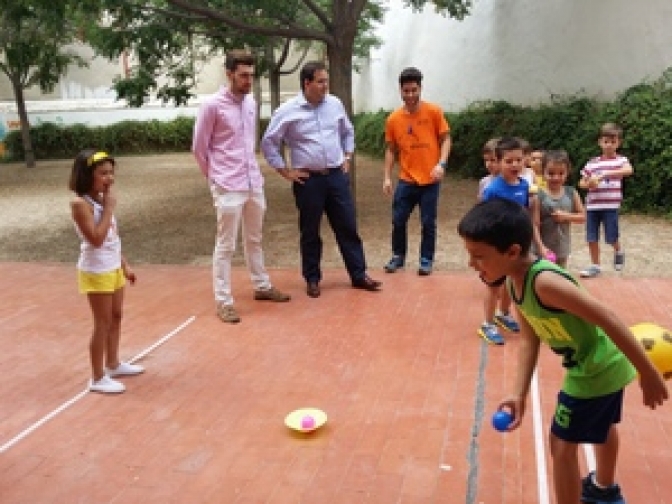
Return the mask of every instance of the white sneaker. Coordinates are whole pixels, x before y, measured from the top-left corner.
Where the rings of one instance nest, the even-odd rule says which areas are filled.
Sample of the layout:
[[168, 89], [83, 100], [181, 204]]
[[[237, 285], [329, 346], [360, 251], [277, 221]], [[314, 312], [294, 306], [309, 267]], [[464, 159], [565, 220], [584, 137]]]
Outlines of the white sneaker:
[[110, 377], [127, 376], [131, 376], [140, 374], [144, 372], [144, 367], [139, 365], [127, 363], [122, 361], [116, 369], [112, 369], [106, 368], [105, 370], [106, 374]]
[[583, 278], [591, 278], [599, 276], [601, 274], [601, 270], [599, 266], [595, 265], [592, 265], [587, 268], [581, 271], [580, 272], [580, 276]]
[[103, 375], [103, 377], [95, 382], [92, 380], [90, 381], [89, 390], [93, 392], [97, 392], [101, 393], [110, 394], [121, 393], [125, 391], [125, 386], [121, 383], [113, 379], [106, 375]]

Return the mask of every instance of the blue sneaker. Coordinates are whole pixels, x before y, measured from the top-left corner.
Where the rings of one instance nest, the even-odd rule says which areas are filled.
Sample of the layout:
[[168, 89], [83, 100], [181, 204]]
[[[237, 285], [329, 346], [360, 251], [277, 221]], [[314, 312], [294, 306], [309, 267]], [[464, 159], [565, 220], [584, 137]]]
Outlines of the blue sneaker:
[[393, 273], [399, 269], [402, 269], [404, 266], [404, 259], [402, 256], [394, 255], [385, 266], [384, 269], [387, 273]]
[[495, 320], [496, 324], [500, 326], [503, 329], [507, 330], [511, 332], [519, 332], [520, 330], [519, 324], [517, 322], [510, 314], [505, 314], [502, 313], [495, 315]]
[[431, 274], [432, 272], [432, 265], [433, 265], [431, 260], [423, 258], [421, 258], [420, 261], [420, 265], [418, 271], [418, 275], [423, 276], [427, 276]]
[[599, 488], [593, 483], [594, 472], [590, 472], [587, 477], [582, 480], [582, 487], [581, 502], [588, 504], [625, 504], [619, 485], [615, 484], [607, 488]]
[[478, 334], [487, 342], [491, 344], [499, 345], [503, 345], [505, 343], [504, 339], [499, 332], [496, 326], [497, 325], [485, 323], [478, 329]]

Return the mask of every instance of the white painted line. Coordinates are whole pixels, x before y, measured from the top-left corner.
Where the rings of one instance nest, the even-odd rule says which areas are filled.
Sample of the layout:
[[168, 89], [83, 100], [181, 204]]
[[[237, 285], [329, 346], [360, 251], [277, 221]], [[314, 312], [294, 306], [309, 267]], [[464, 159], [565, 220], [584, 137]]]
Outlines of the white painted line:
[[[74, 404], [87, 395], [89, 392], [87, 388], [40, 419], [1, 446], [0, 447], [0, 453], [3, 453], [16, 444], [31, 433], [66, 409]], [[195, 320], [196, 316], [192, 316], [175, 329], [163, 337], [155, 343], [132, 358], [129, 362], [132, 363], [140, 359], [175, 335]]]
[[82, 398], [88, 393], [88, 389], [86, 389], [51, 412], [36, 422], [0, 447], [0, 453], [3, 453], [24, 438], [57, 415]]
[[196, 317], [192, 316], [184, 322], [179, 326], [152, 345], [135, 356], [129, 360], [129, 363], [133, 363], [139, 360], [144, 357], [157, 347], [163, 344], [172, 337], [194, 321]]
[[538, 490], [539, 504], [550, 504], [546, 460], [543, 425], [537, 370], [535, 369], [532, 377], [531, 388], [534, 438], [535, 442], [535, 450], [537, 470]]

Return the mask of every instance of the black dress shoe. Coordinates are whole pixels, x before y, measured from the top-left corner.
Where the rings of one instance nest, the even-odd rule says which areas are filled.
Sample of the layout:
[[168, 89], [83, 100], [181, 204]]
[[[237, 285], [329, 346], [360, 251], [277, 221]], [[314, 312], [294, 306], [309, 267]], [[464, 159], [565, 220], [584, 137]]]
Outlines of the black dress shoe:
[[378, 291], [383, 283], [372, 279], [367, 275], [360, 279], [352, 282], [353, 287], [356, 288], [365, 290], [370, 291]]
[[317, 282], [308, 282], [307, 285], [306, 292], [309, 297], [315, 298], [319, 297], [321, 293], [319, 285]]

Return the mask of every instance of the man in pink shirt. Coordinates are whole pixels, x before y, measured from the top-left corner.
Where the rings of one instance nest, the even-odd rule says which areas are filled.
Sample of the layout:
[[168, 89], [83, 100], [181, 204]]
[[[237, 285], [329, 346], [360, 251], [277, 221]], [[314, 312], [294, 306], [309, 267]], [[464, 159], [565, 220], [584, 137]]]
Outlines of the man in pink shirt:
[[255, 154], [256, 122], [257, 106], [250, 94], [254, 77], [254, 57], [241, 49], [227, 53], [225, 65], [229, 85], [202, 103], [194, 127], [192, 150], [203, 175], [207, 178], [217, 212], [217, 225], [216, 242], [213, 255], [213, 284], [218, 317], [224, 322], [239, 323], [240, 318], [235, 308], [231, 288], [231, 262], [235, 249], [239, 229], [242, 221], [244, 253], [254, 287], [254, 299], [281, 302], [289, 301], [290, 296], [273, 287], [264, 265], [262, 242], [262, 227], [266, 204], [263, 187], [264, 181]]

